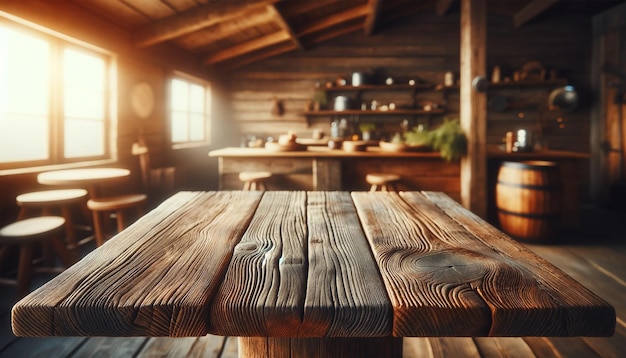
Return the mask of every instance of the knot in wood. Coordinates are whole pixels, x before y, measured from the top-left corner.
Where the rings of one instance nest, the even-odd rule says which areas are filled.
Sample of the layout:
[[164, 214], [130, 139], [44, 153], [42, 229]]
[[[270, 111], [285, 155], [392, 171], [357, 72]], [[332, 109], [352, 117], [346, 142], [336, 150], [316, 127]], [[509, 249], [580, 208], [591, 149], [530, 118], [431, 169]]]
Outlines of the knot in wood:
[[446, 282], [452, 284], [470, 283], [478, 280], [482, 280], [489, 271], [489, 260], [488, 258], [470, 251], [462, 250], [463, 251], [455, 250], [454, 252], [444, 251], [431, 254], [419, 257], [412, 260], [405, 260], [403, 270], [411, 271], [420, 275], [427, 275], [432, 279], [439, 282]]

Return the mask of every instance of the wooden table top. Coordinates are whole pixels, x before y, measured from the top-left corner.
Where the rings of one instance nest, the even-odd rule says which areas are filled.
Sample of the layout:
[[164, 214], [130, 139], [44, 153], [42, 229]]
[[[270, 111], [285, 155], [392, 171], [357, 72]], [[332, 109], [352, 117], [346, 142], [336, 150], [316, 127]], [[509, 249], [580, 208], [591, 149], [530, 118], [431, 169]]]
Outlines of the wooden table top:
[[14, 306], [11, 317], [15, 334], [23, 336], [201, 336], [207, 333], [232, 336], [281, 337], [488, 336], [606, 336], [614, 333], [616, 317], [614, 308], [542, 258], [512, 240], [440, 192], [256, 192], [224, 191], [220, 192], [180, 192]]
[[131, 174], [128, 169], [118, 168], [83, 168], [81, 169], [74, 169], [62, 170], [43, 172], [38, 175], [37, 179], [39, 183], [47, 185], [79, 185], [77, 186], [89, 185], [100, 182], [119, 179], [127, 177]]

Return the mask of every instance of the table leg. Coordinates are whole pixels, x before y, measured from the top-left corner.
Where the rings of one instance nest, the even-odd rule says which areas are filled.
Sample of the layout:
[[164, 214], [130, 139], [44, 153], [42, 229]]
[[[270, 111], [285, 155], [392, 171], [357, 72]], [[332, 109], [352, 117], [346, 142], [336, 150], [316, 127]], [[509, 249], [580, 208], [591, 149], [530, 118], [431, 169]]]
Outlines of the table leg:
[[285, 338], [263, 337], [239, 337], [239, 357], [271, 358], [278, 357], [290, 357], [294, 358], [301, 357], [397, 357], [402, 357], [402, 338], [394, 337], [337, 338]]

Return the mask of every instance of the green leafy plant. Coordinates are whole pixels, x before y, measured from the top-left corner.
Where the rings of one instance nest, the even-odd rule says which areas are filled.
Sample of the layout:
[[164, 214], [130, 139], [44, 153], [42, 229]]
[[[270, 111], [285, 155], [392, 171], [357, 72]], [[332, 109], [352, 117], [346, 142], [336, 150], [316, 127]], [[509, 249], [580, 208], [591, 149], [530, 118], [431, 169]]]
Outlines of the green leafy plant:
[[427, 130], [422, 127], [417, 127], [405, 134], [405, 140], [407, 144], [414, 145], [429, 145], [433, 150], [438, 151], [443, 159], [449, 162], [454, 161], [458, 161], [467, 151], [467, 139], [460, 125], [458, 118], [444, 118], [444, 122], [439, 126], [432, 130]]

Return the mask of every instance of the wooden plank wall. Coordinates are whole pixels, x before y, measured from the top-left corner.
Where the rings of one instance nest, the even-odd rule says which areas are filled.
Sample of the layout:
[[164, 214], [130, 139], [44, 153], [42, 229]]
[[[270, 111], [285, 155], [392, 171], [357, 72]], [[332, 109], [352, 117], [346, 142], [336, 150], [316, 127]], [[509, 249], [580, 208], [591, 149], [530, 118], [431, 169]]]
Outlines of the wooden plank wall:
[[[358, 31], [310, 48], [303, 52], [296, 52], [233, 71], [229, 82], [233, 108], [232, 119], [237, 122], [241, 135], [249, 134], [261, 137], [274, 136], [294, 129], [299, 135], [308, 136], [313, 128], [319, 128], [328, 133], [331, 119], [326, 117], [315, 118], [310, 128], [302, 114], [307, 101], [311, 99], [316, 82], [332, 81], [338, 77], [348, 77], [353, 71], [371, 71], [377, 68], [394, 77], [418, 77], [433, 83], [442, 84], [445, 71], [453, 71], [458, 79], [459, 69], [459, 13], [437, 16], [433, 11], [415, 15], [410, 19], [381, 26], [384, 30], [369, 37]], [[487, 54], [488, 72], [497, 64], [502, 70], [502, 77], [512, 76], [512, 72], [528, 61], [539, 61], [548, 69], [554, 69], [558, 77], [565, 77], [585, 94], [589, 94], [590, 23], [588, 19], [568, 16], [555, 17], [549, 14], [518, 29], [514, 28], [512, 17], [488, 13]], [[528, 108], [488, 113], [487, 143], [500, 144], [507, 131], [535, 127], [539, 104], [545, 104], [550, 88], [539, 87], [530, 89], [514, 88], [500, 90], [502, 95], [513, 97], [517, 102], [525, 103]], [[585, 101], [577, 111], [566, 114], [565, 128], [559, 129], [556, 120], [557, 113], [544, 114], [545, 119], [550, 117], [547, 136], [551, 147], [579, 151], [589, 151], [589, 101]], [[452, 90], [447, 95], [447, 115], [458, 115], [458, 91]], [[271, 115], [272, 99], [280, 99], [286, 112], [281, 116]], [[402, 117], [386, 119], [390, 131], [397, 131]], [[441, 93], [424, 94], [424, 100], [441, 98]], [[421, 117], [416, 120], [427, 122], [428, 118]], [[441, 115], [433, 121], [441, 120]]]
[[[622, 125], [626, 119], [626, 103], [617, 103], [620, 86], [626, 86], [626, 39], [626, 3], [611, 11], [597, 16], [593, 21], [593, 48], [592, 71], [598, 75], [592, 76], [592, 87], [597, 96], [597, 107], [593, 114], [591, 144], [592, 142], [592, 183], [594, 189], [591, 194], [593, 201], [609, 205], [622, 210], [626, 209], [626, 156], [626, 125]], [[620, 116], [622, 120], [621, 134], [619, 124]]]

